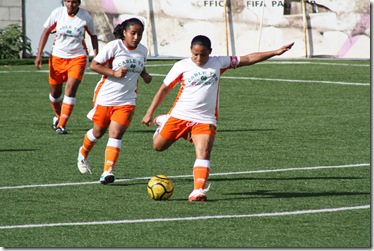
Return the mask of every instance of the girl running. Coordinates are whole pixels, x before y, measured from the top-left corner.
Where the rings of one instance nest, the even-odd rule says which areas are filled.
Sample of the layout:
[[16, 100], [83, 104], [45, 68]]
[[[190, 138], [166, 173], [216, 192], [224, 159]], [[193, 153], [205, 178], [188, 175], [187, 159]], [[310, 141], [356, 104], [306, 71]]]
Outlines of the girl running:
[[118, 159], [121, 148], [123, 136], [130, 124], [135, 111], [137, 94], [138, 80], [140, 75], [146, 83], [150, 83], [152, 78], [146, 71], [145, 67], [148, 49], [140, 43], [144, 29], [143, 23], [137, 17], [126, 20], [115, 28], [113, 34], [117, 39], [108, 43], [93, 60], [90, 67], [94, 71], [102, 75], [101, 79], [96, 86], [94, 96], [94, 107], [86, 116], [94, 122], [93, 127], [85, 134], [83, 143], [79, 150], [77, 163], [80, 173], [91, 173], [91, 168], [88, 163], [87, 158], [91, 150], [95, 144], [104, 134], [109, 126], [109, 137], [105, 152], [104, 171], [100, 178], [102, 184], [114, 183], [115, 178], [113, 171]]

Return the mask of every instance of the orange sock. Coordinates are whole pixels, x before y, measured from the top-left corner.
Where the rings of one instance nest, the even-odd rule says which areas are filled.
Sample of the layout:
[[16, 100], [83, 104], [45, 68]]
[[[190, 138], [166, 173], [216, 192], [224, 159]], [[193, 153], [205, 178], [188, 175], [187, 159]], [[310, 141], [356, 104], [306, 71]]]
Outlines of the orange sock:
[[60, 118], [59, 122], [57, 126], [58, 127], [62, 126], [66, 126], [67, 122], [69, 118], [72, 113], [74, 106], [74, 105], [63, 103], [62, 106]]
[[60, 120], [57, 126], [58, 127], [62, 126], [66, 126], [67, 123], [70, 116], [71, 115], [75, 105], [76, 98], [74, 97], [70, 97], [64, 96], [64, 99], [62, 105], [60, 117]]
[[50, 99], [51, 105], [55, 113], [57, 118], [59, 118], [61, 113], [62, 101], [62, 97], [56, 99], [51, 96], [51, 93], [49, 97]]
[[115, 165], [118, 159], [120, 152], [121, 148], [121, 144], [122, 140], [119, 139], [109, 138], [108, 141], [106, 148], [105, 154], [104, 171], [109, 171], [109, 172], [113, 171]]
[[82, 149], [81, 147], [80, 153], [86, 158], [91, 150], [94, 146], [98, 140], [98, 139], [94, 137], [92, 132], [93, 130], [94, 129], [90, 129], [85, 135], [84, 137], [83, 144]]
[[209, 172], [210, 172], [210, 168], [205, 166], [194, 166], [193, 170], [194, 182], [194, 189], [204, 189], [205, 187], [205, 185], [208, 180]]
[[60, 116], [62, 104], [61, 100], [60, 102], [52, 102], [51, 100], [51, 104], [53, 109], [55, 113], [57, 118], [61, 117]]
[[106, 147], [105, 156], [104, 171], [109, 171], [109, 172], [113, 171], [115, 165], [118, 159], [120, 151], [120, 148], [112, 147], [113, 146], [108, 146]]

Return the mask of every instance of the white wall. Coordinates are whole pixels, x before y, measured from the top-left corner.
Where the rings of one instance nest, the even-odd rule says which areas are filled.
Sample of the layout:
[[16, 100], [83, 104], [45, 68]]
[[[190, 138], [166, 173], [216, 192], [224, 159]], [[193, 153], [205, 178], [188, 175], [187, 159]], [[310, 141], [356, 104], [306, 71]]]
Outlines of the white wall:
[[[319, 5], [319, 13], [313, 13], [311, 4], [307, 4], [307, 13], [303, 16], [300, 1], [291, 1], [293, 13], [284, 16], [284, 0], [231, 0], [231, 9], [223, 8], [225, 0], [82, 0], [81, 7], [86, 9], [93, 15], [99, 38], [100, 47], [112, 39], [113, 26], [129, 17], [136, 16], [145, 21], [146, 27], [142, 42], [149, 48], [150, 56], [163, 57], [184, 57], [189, 56], [190, 41], [195, 35], [202, 34], [209, 36], [212, 41], [213, 55], [242, 55], [250, 52], [274, 49], [284, 44], [294, 41], [295, 45], [293, 49], [280, 57], [297, 58], [312, 57], [353, 58], [370, 58], [370, 0], [352, 0], [348, 1], [334, 0], [315, 0]], [[33, 52], [36, 52], [42, 30], [42, 26], [52, 9], [61, 5], [61, 1], [55, 0], [26, 0], [26, 29], [27, 35], [32, 41]], [[46, 49], [50, 50], [52, 41], [51, 35]], [[86, 41], [92, 53], [90, 41]], [[307, 30], [303, 29], [306, 22]]]
[[[40, 0], [36, 1], [32, 0], [25, 0], [25, 12], [26, 36], [31, 40], [32, 46], [32, 51], [33, 55], [36, 55], [39, 43], [40, 37], [44, 28], [43, 27], [44, 22], [45, 22], [53, 10], [57, 7], [63, 6], [62, 5], [60, 0]], [[55, 35], [51, 34], [47, 43], [44, 49], [44, 56], [51, 54], [53, 40]]]

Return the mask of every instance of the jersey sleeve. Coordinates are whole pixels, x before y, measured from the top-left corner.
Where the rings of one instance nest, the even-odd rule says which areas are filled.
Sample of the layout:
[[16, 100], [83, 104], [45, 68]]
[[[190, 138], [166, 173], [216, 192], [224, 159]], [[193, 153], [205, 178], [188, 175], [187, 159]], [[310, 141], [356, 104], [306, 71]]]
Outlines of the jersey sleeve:
[[223, 56], [219, 57], [221, 64], [220, 74], [223, 74], [226, 70], [231, 69], [236, 69], [238, 65], [240, 62], [240, 57], [236, 56]]
[[56, 9], [52, 11], [50, 15], [47, 19], [43, 25], [43, 27], [51, 30], [51, 31], [53, 30], [55, 26], [60, 12], [60, 8], [56, 8]]
[[182, 63], [184, 61], [180, 61], [176, 63], [175, 63], [171, 69], [168, 73], [163, 82], [164, 84], [170, 88], [174, 88], [182, 79], [183, 72], [183, 68]]
[[114, 54], [113, 52], [114, 50], [113, 45], [113, 41], [112, 41], [104, 45], [103, 49], [99, 51], [99, 52], [93, 60], [94, 60], [100, 64], [106, 64], [110, 59], [114, 58]]

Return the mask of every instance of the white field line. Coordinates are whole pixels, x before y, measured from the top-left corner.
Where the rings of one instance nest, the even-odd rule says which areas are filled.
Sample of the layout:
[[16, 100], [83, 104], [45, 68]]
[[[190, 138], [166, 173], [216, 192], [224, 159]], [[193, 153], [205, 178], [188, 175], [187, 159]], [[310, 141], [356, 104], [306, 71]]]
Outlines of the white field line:
[[[248, 80], [267, 81], [276, 82], [303, 83], [307, 83], [328, 84], [344, 85], [363, 86], [370, 86], [370, 83], [354, 82], [331, 81], [315, 80], [308, 80], [286, 79], [279, 79], [267, 78], [245, 77], [225, 76], [221, 76], [222, 79], [235, 79]], [[37, 70], [33, 71], [0, 71], [0, 75], [2, 73], [47, 73], [49, 72], [47, 70], [43, 70], [35, 71]], [[148, 73], [151, 75], [157, 77], [164, 77], [167, 75], [165, 74], [158, 74]], [[89, 71], [84, 74], [90, 75], [97, 74], [97, 73], [90, 71]]]
[[[346, 168], [359, 167], [363, 167], [370, 166], [369, 162], [364, 164], [350, 164], [346, 165], [328, 166], [303, 167], [295, 168], [288, 168], [268, 170], [256, 170], [236, 172], [210, 173], [210, 176], [221, 176], [238, 175], [242, 174], [265, 173], [277, 172], [296, 171], [314, 170], [323, 169]], [[15, 186], [6, 186], [0, 187], [0, 190], [15, 189], [33, 188], [42, 187], [53, 187], [70, 186], [83, 185], [100, 184], [100, 181], [93, 181], [91, 182], [80, 182], [66, 183], [44, 184], [21, 185]], [[138, 180], [148, 180], [152, 177], [136, 177], [138, 178], [120, 179], [116, 179], [115, 183], [122, 182]], [[178, 175], [176, 176], [168, 176], [171, 178], [176, 179], [181, 178], [192, 177], [192, 175]]]
[[[263, 62], [257, 63], [257, 65], [262, 64], [268, 64], [275, 65], [279, 64], [284, 65], [308, 65], [306, 64], [315, 65], [325, 65], [334, 66], [361, 67], [370, 67], [370, 64], [358, 64], [338, 63], [326, 63], [316, 62], [296, 61], [292, 62], [286, 61], [265, 61]], [[147, 64], [146, 66], [147, 68], [152, 67], [172, 66], [174, 65], [172, 64]]]
[[185, 221], [200, 220], [222, 219], [233, 218], [239, 218], [262, 217], [267, 217], [282, 216], [321, 213], [334, 212], [352, 210], [366, 209], [370, 209], [370, 205], [360, 205], [362, 206], [357, 206], [334, 208], [328, 208], [307, 210], [303, 210], [280, 212], [273, 212], [265, 213], [249, 214], [227, 215], [214, 215], [185, 217], [173, 218], [153, 218], [145, 219], [123, 220], [102, 221], [80, 222], [65, 222], [57, 223], [35, 224], [16, 225], [0, 226], [0, 229], [32, 228], [48, 227], [69, 226], [97, 225], [120, 224], [142, 223], [157, 222]]
[[[346, 85], [361, 86], [370, 86], [370, 83], [352, 82], [331, 81], [311, 80], [306, 80], [286, 79], [281, 79], [265, 78], [247, 77], [227, 76], [221, 76], [221, 79], [232, 79], [251, 80], [264, 81], [279, 82], [283, 82], [302, 83], [310, 83], [329, 84]], [[163, 77], [167, 75], [163, 74], [154, 74], [150, 73], [150, 75], [155, 76]]]

